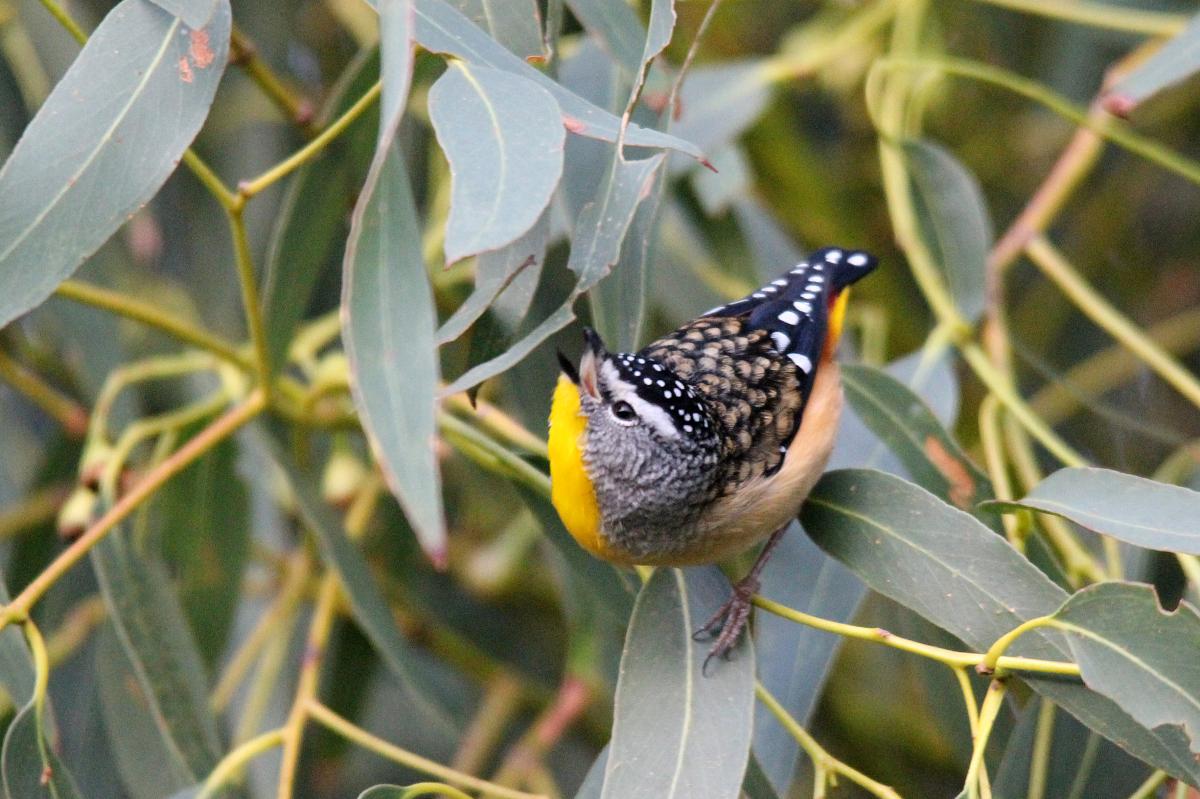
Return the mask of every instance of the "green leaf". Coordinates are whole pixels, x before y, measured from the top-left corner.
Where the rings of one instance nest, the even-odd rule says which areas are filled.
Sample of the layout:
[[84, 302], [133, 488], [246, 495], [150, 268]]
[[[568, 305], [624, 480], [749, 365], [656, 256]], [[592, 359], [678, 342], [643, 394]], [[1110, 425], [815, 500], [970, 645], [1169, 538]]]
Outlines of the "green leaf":
[[923, 140], [905, 140], [903, 146], [913, 187], [920, 223], [935, 260], [941, 269], [949, 290], [962, 314], [970, 320], [977, 319], [985, 307], [985, 284], [986, 262], [994, 237], [990, 216], [977, 180], [949, 151], [937, 144]]
[[432, 294], [420, 248], [420, 227], [403, 153], [396, 134], [411, 75], [412, 54], [407, 23], [407, 4], [399, 1], [382, 4], [384, 96], [379, 147], [355, 210], [344, 262], [342, 299], [343, 337], [350, 368], [353, 398], [372, 448], [392, 492], [397, 496], [423, 549], [437, 564], [445, 561], [446, 536], [440, 474], [435, 453], [436, 427], [435, 391], [441, 376], [434, 339], [436, 320]]
[[435, 693], [422, 687], [416, 672], [409, 666], [416, 655], [397, 628], [392, 612], [362, 553], [348, 537], [337, 515], [321, 498], [318, 479], [308, 471], [302, 469], [288, 453], [285, 434], [279, 426], [273, 426], [267, 441], [274, 459], [282, 469], [292, 490], [301, 517], [314, 534], [326, 566], [337, 573], [354, 618], [400, 685], [414, 719], [419, 719], [422, 726], [452, 742], [456, 737], [455, 725], [449, 713], [430, 699]]
[[32, 701], [18, 713], [5, 734], [0, 760], [0, 770], [7, 799], [77, 799], [81, 796], [72, 775], [48, 743], [39, 740], [40, 729], [35, 706]]
[[139, 687], [169, 757], [169, 768], [196, 781], [207, 775], [217, 763], [221, 749], [215, 719], [209, 710], [205, 690], [207, 680], [201, 656], [191, 635], [183, 610], [162, 564], [157, 558], [135, 551], [126, 530], [118, 529], [109, 534], [91, 551], [92, 564], [119, 642], [128, 658]]
[[748, 636], [742, 639], [731, 660], [715, 662], [706, 677], [702, 671], [710, 643], [693, 641], [693, 633], [728, 596], [728, 582], [717, 568], [711, 567], [685, 570], [657, 569], [640, 593], [629, 625], [615, 700], [613, 733], [601, 799], [737, 799], [748, 760], [752, 727], [755, 660]]
[[[508, 51], [443, 0], [416, 0], [416, 41], [431, 52], [452, 54], [468, 62], [511, 72], [535, 82], [547, 89], [557, 100], [563, 115], [563, 123], [573, 134], [615, 142], [619, 133], [621, 119], [576, 95]], [[629, 145], [676, 150], [703, 162], [703, 152], [694, 145], [675, 136], [629, 124], [624, 142]]]
[[507, 245], [529, 230], [542, 214], [561, 178], [565, 135], [557, 102], [547, 90], [535, 83], [511, 72], [455, 61], [434, 84], [429, 93], [429, 113], [437, 138], [449, 161], [452, 178], [452, 196], [444, 246], [447, 263]]
[[575, 795], [574, 799], [600, 799], [609, 756], [610, 746], [606, 745], [598, 755], [587, 773], [583, 782]]
[[500, 296], [506, 296], [505, 304], [511, 306], [511, 319], [513, 328], [524, 315], [538, 282], [549, 235], [549, 214], [548, 209], [524, 235], [505, 247], [478, 255], [475, 270], [475, 285], [473, 291], [437, 331], [436, 343], [440, 346], [458, 338], [486, 312]]
[[113, 626], [110, 622], [102, 626], [97, 635], [92, 667], [94, 669], [102, 723], [117, 773], [123, 786], [134, 799], [159, 799], [203, 779], [207, 774], [194, 774], [173, 756], [171, 746], [163, 737], [152, 710], [152, 706], [137, 678], [136, 670], [119, 641]]
[[231, 20], [228, 2], [223, 0], [207, 28], [189, 32], [181, 21], [146, 0], [126, 0], [110, 11], [28, 127], [0, 173], [0, 197], [4, 198], [0, 219], [0, 327], [39, 304], [140, 207], [150, 199], [169, 176], [204, 121], [226, 63]]
[[[832, 665], [844, 639], [759, 610], [755, 619], [755, 650], [759, 679], [767, 689], [802, 726], [807, 726], [815, 709]], [[818, 549], [796, 522], [778, 543], [776, 551], [763, 570], [760, 594], [789, 607], [827, 619], [848, 622], [858, 609], [866, 592], [865, 586], [841, 564]], [[758, 713], [755, 719], [753, 753], [763, 778], [780, 796], [787, 796], [796, 772], [799, 747], [794, 737], [769, 713]]]
[[[801, 510], [801, 521], [816, 543], [851, 569], [872, 588], [910, 608], [979, 651], [985, 651], [994, 641], [1026, 620], [1052, 614], [1068, 596], [1004, 540], [973, 517], [946, 504], [928, 492], [897, 477], [870, 470], [849, 469], [828, 473], [818, 484]], [[1169, 727], [1148, 731], [1115, 703], [1072, 680], [1021, 675], [1035, 691], [1059, 704], [1083, 723], [1141, 759], [1189, 782], [1200, 780], [1200, 768], [1190, 754], [1186, 735]], [[1035, 629], [1017, 639], [1009, 653], [1055, 660], [1069, 660], [1069, 650], [1060, 633]]]
[[527, 61], [544, 60], [545, 56], [538, 5], [535, 0], [450, 0], [452, 5], [478, 27], [489, 32], [492, 37], [515, 55]]
[[[352, 207], [354, 196], [363, 179], [371, 156], [359, 157], [364, 148], [373, 148], [377, 136], [378, 112], [373, 109], [356, 119], [344, 133], [327, 146], [322, 156], [298, 170], [288, 184], [272, 232], [266, 261], [263, 294], [264, 322], [271, 367], [276, 372], [284, 365], [293, 334], [308, 308], [322, 270], [328, 265], [335, 246], [346, 235], [346, 209]], [[364, 50], [346, 69], [333, 90], [329, 102], [318, 118], [318, 124], [327, 124], [360, 98], [376, 82], [379, 63], [378, 50]]]
[[[705, 153], [715, 153], [732, 143], [762, 115], [770, 99], [772, 80], [764, 60], [755, 59], [742, 61], [723, 61], [717, 64], [699, 66], [689, 72], [680, 90], [680, 118], [673, 128], [676, 135], [694, 143]], [[673, 156], [670, 167], [672, 172], [691, 165]], [[777, 268], [783, 264], [774, 264], [772, 268]]]
[[1086, 685], [1113, 700], [1148, 730], [1162, 726], [1179, 727], [1191, 740], [1192, 753], [1200, 752], [1200, 660], [1195, 656], [1200, 649], [1200, 617], [1193, 606], [1183, 602], [1171, 613], [1162, 611], [1152, 586], [1109, 582], [1086, 587], [1073, 595], [1053, 616], [1053, 628], [1064, 631], [1073, 657], [1079, 665]]
[[205, 27], [211, 19], [216, 10], [218, 4], [217, 0], [151, 0], [158, 6], [173, 15], [180, 18], [188, 27], [196, 29]]
[[631, 76], [637, 73], [643, 63], [643, 52], [646, 41], [646, 34], [636, 12], [627, 3], [615, 3], [604, 0], [566, 0], [567, 5], [580, 24], [602, 42], [605, 49], [627, 75]]
[[1141, 103], [1166, 89], [1187, 79], [1200, 71], [1200, 16], [1195, 16], [1186, 28], [1160, 48], [1150, 57], [1119, 79], [1115, 86], [1105, 92], [1102, 99], [1105, 109], [1119, 116], [1127, 116]]
[[237, 444], [232, 438], [219, 444], [160, 490], [155, 501], [155, 528], [161, 537], [164, 556], [171, 566], [189, 626], [206, 664], [213, 667], [222, 654], [233, 622], [250, 548], [250, 511], [248, 493], [237, 471]]
[[[0, 631], [0, 685], [8, 695], [14, 706], [21, 707], [30, 701], [33, 696], [36, 675], [31, 653], [20, 628], [13, 624]], [[0, 604], [6, 605], [12, 600], [6, 585], [0, 578]]]
[[663, 155], [633, 162], [616, 158], [606, 179], [598, 190], [596, 201], [585, 207], [578, 221], [567, 266], [578, 276], [575, 287], [566, 301], [531, 331], [502, 354], [470, 369], [441, 392], [443, 396], [465, 390], [504, 371], [521, 360], [551, 335], [575, 319], [573, 307], [577, 299], [606, 276], [619, 257], [621, 246], [638, 205], [651, 189], [655, 172], [663, 162]]
[[1063, 517], [1090, 530], [1148, 549], [1200, 554], [1200, 493], [1189, 489], [1111, 470], [1096, 468], [1064, 468], [1050, 475], [1019, 501], [989, 503], [988, 507], [1033, 509]]
[[964, 510], [971, 510], [976, 504], [994, 497], [989, 479], [966, 455], [945, 430], [922, 399], [899, 381], [882, 371], [864, 365], [846, 364], [842, 366], [842, 378], [847, 398], [861, 420], [882, 440], [904, 465], [914, 481], [940, 498]]

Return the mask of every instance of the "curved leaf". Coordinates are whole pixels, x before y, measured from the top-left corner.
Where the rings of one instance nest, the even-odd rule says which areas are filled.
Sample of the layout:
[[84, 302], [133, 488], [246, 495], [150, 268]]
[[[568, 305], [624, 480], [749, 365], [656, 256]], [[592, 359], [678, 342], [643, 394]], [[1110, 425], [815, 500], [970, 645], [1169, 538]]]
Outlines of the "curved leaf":
[[[801, 510], [801, 520], [811, 537], [825, 550], [843, 562], [872, 588], [910, 608], [980, 652], [1024, 621], [1053, 613], [1068, 596], [1005, 541], [972, 516], [951, 507], [923, 489], [894, 476], [868, 469], [830, 472], [818, 484]], [[1200, 767], [1191, 755], [1186, 736], [1172, 727], [1147, 730], [1113, 701], [1072, 680], [1022, 675], [1034, 690], [1059, 704], [1083, 723], [1141, 759], [1191, 782], [1200, 781]], [[1069, 650], [1060, 632], [1033, 630], [1018, 638], [1009, 653], [1058, 660], [1069, 659]]]
[[920, 223], [934, 251], [934, 256], [942, 270], [948, 287], [960, 311], [969, 319], [977, 319], [985, 307], [985, 282], [986, 262], [994, 237], [990, 216], [977, 180], [949, 151], [937, 144], [923, 140], [905, 140], [903, 146], [914, 190]]
[[379, 146], [355, 210], [344, 260], [341, 308], [344, 344], [350, 364], [352, 395], [372, 448], [392, 492], [398, 497], [423, 549], [437, 565], [445, 562], [446, 538], [440, 474], [434, 449], [436, 437], [435, 391], [441, 375], [434, 340], [436, 321], [432, 294], [420, 248], [420, 225], [412, 195], [403, 151], [395, 137], [411, 73], [412, 50], [409, 37], [407, 1], [389, 0], [382, 7], [384, 95]]
[[1117, 116], [1127, 116], [1141, 103], [1162, 91], [1196, 74], [1200, 69], [1200, 15], [1193, 18], [1187, 27], [1151, 56], [1119, 80], [1115, 86], [1103, 95], [1104, 108]]
[[[755, 59], [743, 61], [724, 61], [718, 64], [698, 66], [688, 74], [680, 90], [680, 116], [673, 129], [678, 136], [692, 142], [706, 153], [713, 153], [724, 148], [734, 141], [758, 119], [766, 108], [771, 96], [772, 77], [765, 61]], [[673, 172], [689, 165], [680, 159], [672, 157], [671, 168]]]
[[754, 656], [746, 636], [730, 661], [717, 662], [706, 677], [701, 671], [710, 644], [693, 640], [692, 634], [727, 597], [728, 583], [716, 567], [688, 570], [658, 569], [639, 594], [628, 630], [615, 700], [613, 733], [601, 799], [737, 799], [749, 754], [753, 710]]
[[69, 275], [159, 190], [204, 122], [226, 63], [231, 21], [228, 1], [222, 0], [207, 27], [188, 31], [183, 22], [147, 0], [124, 0], [108, 14], [27, 129], [0, 173], [0, 327], [39, 304]]
[[[345, 237], [347, 211], [362, 180], [377, 136], [378, 112], [374, 109], [357, 118], [346, 131], [327, 147], [322, 156], [299, 169], [288, 184], [272, 232], [266, 260], [262, 294], [264, 324], [271, 368], [276, 372], [284, 365], [294, 332], [305, 313], [322, 271], [328, 264], [335, 244]], [[379, 66], [378, 50], [364, 50], [346, 69], [331, 93], [331, 99], [319, 118], [324, 124], [337, 117], [366, 92], [375, 81]]]
[[1141, 724], [1151, 730], [1164, 725], [1181, 728], [1191, 740], [1192, 753], [1200, 752], [1200, 657], [1200, 616], [1192, 606], [1184, 602], [1172, 613], [1162, 611], [1152, 586], [1110, 582], [1088, 586], [1072, 596], [1054, 615], [1053, 628], [1065, 631], [1069, 647], [1087, 685], [1115, 701]]
[[528, 61], [544, 61], [545, 53], [540, 21], [540, 13], [536, 0], [451, 0], [454, 7], [472, 21], [476, 26], [489, 32], [493, 38], [517, 56]]
[[268, 441], [273, 459], [283, 469], [301, 517], [316, 537], [323, 562], [337, 573], [354, 618], [398, 682], [411, 713], [425, 729], [431, 730], [447, 741], [455, 740], [455, 725], [448, 711], [431, 699], [436, 693], [423, 687], [417, 671], [410, 666], [415, 654], [397, 628], [392, 612], [363, 555], [349, 538], [335, 512], [322, 500], [317, 477], [299, 466], [289, 455], [285, 445], [286, 435], [280, 427], [274, 426]]
[[916, 483], [965, 511], [994, 496], [987, 476], [966, 455], [941, 425], [921, 398], [900, 382], [884, 372], [863, 365], [845, 364], [842, 368], [842, 378], [847, 398], [861, 420], [885, 443], [904, 465]]
[[1200, 492], [1128, 474], [1100, 468], [1064, 468], [1050, 475], [1019, 501], [989, 503], [988, 507], [1027, 508], [1060, 516], [1091, 530], [1148, 549], [1200, 554]]
[[[619, 132], [621, 119], [578, 96], [508, 51], [443, 0], [415, 0], [416, 18], [415, 39], [425, 48], [433, 52], [452, 54], [468, 62], [511, 72], [538, 83], [554, 95], [562, 112], [564, 125], [574, 134], [616, 142]], [[704, 153], [693, 144], [672, 135], [630, 124], [626, 132], [625, 141], [627, 145], [669, 149], [678, 151], [704, 162]]]
[[531, 228], [547, 206], [562, 174], [565, 133], [554, 96], [537, 84], [511, 72], [454, 61], [428, 92], [429, 113], [439, 142], [451, 164], [452, 196], [444, 246], [447, 263], [509, 244]]
[[465, 390], [504, 371], [522, 359], [555, 332], [569, 324], [575, 317], [573, 307], [578, 298], [605, 277], [619, 258], [622, 245], [638, 205], [650, 191], [655, 173], [665, 158], [660, 154], [645, 160], [631, 161], [615, 158], [605, 180], [598, 189], [596, 201], [584, 208], [577, 223], [568, 266], [577, 276], [576, 286], [562, 305], [504, 353], [470, 369], [441, 392], [443, 396]]
[[35, 704], [31, 701], [17, 715], [8, 727], [0, 754], [0, 770], [7, 799], [77, 799], [81, 796], [72, 776], [48, 742], [39, 740], [40, 731]]

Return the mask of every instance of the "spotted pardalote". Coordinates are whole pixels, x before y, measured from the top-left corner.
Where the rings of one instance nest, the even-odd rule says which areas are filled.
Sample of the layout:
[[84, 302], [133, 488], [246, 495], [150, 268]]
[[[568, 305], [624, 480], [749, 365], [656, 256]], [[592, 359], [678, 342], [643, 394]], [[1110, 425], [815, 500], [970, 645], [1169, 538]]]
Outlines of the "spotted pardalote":
[[817, 251], [776, 280], [740, 300], [710, 310], [637, 353], [609, 353], [594, 331], [585, 330], [585, 349], [577, 366], [563, 357], [550, 415], [549, 448], [553, 503], [572, 536], [592, 554], [614, 563], [680, 566], [715, 562], [771, 538], [750, 575], [736, 586], [732, 599], [704, 628], [722, 630], [713, 654], [725, 654], [734, 644], [747, 619], [762, 562], [819, 477], [832, 450], [843, 400], [835, 353], [850, 285], [872, 271], [877, 261], [865, 252], [830, 247]]

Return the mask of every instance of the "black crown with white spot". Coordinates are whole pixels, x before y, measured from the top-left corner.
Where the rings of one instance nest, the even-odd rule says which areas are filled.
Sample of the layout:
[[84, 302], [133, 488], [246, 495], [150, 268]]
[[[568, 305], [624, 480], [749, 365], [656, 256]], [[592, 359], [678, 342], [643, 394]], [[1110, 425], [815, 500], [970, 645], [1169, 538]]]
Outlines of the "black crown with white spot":
[[679, 379], [669, 370], [657, 362], [632, 353], [618, 353], [612, 356], [612, 362], [616, 368], [619, 376], [624, 382], [634, 387], [638, 397], [663, 409], [669, 416], [677, 429], [694, 438], [702, 438], [715, 435], [704, 401], [691, 387]]

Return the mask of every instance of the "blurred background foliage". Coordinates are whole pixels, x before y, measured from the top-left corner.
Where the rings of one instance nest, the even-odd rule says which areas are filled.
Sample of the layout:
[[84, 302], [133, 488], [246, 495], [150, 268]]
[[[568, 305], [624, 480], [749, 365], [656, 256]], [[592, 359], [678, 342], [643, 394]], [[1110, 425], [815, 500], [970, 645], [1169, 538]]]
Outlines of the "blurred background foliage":
[[[503, 458], [478, 441], [481, 430], [535, 470], [557, 366], [553, 351], [578, 352], [579, 330], [566, 326], [479, 390], [476, 410], [454, 398], [437, 448], [449, 540], [445, 572], [435, 570], [379, 478], [345, 392], [346, 361], [335, 341], [346, 236], [375, 148], [380, 115], [372, 106], [312, 163], [261, 190], [243, 209], [246, 241], [268, 312], [310, 321], [271, 346], [313, 387], [319, 422], [309, 434], [256, 424], [212, 450], [159, 491], [104, 547], [54, 582], [33, 616], [50, 647], [50, 741], [85, 797], [166, 797], [204, 780], [224, 752], [295, 720], [294, 697], [306, 691], [359, 728], [454, 769], [539, 794], [573, 796], [610, 735], [617, 670], [631, 597], [580, 589], [570, 551], [546, 544], [555, 521]], [[884, 189], [869, 70], [904, 34], [896, 15], [917, 19], [912, 49], [923, 56], [953, 55], [1011, 70], [1087, 110], [1116, 64], [1185, 27], [1195, 5], [1183, 2], [1075, 3], [725, 0], [707, 23], [671, 131], [701, 146], [719, 172], [673, 153], [656, 217], [635, 218], [618, 270], [636, 269], [635, 243], [650, 242], [640, 343], [782, 271], [806, 250], [832, 243], [872, 250], [885, 266], [854, 292], [846, 357], [883, 367], [919, 394], [978, 464], [985, 464], [979, 420], [986, 387], [945, 347], [953, 332], [932, 313], [903, 249]], [[8, 594], [22, 593], [96, 515], [91, 506], [73, 516], [88, 418], [116, 368], [179, 352], [179, 342], [156, 328], [96, 308], [66, 290], [0, 331], [0, 534]], [[1026, 257], [1009, 270], [1003, 302], [1017, 389], [1087, 461], [1196, 488], [1200, 413], [1151, 368], [1127, 356]], [[762, 619], [758, 668], [796, 668], [787, 706], [829, 753], [908, 797], [955, 796], [972, 757], [972, 737], [954, 673], [936, 662], [867, 642], [816, 634], [794, 639]], [[193, 150], [231, 187], [280, 163], [367, 91], [379, 72], [377, 13], [360, 0], [237, 0], [232, 58]], [[1048, 221], [1051, 238], [1096, 290], [1195, 372], [1200, 332], [1200, 195], [1195, 180], [1120, 147], [1095, 145], [1077, 184]], [[909, 74], [908, 131], [945, 148], [912, 155], [932, 164], [916, 193], [925, 233], [938, 242], [939, 215], [988, 214], [950, 222], [941, 257], [975, 257], [1024, 210], [1079, 133], [1075, 123], [1010, 89], [924, 70]], [[227, 214], [191, 171], [181, 169], [74, 275], [237, 342], [248, 334]], [[612, 147], [569, 136], [564, 188], [549, 222], [545, 258], [440, 354], [440, 373], [449, 381], [504, 350], [558, 307], [574, 286], [565, 227], [580, 214], [597, 175], [568, 168]], [[407, 158], [437, 316], [443, 323], [471, 296], [478, 258], [442, 267], [451, 172], [430, 124], [429, 95], [447, 60], [418, 48], [399, 144]], [[275, 796], [281, 760], [292, 759], [297, 797], [350, 797], [376, 783], [416, 783], [424, 771], [337, 729], [336, 719], [249, 763], [240, 795]], [[80, 46], [40, 2], [0, 0], [0, 158], [6, 158]], [[806, 542], [771, 565], [784, 603], [950, 649], [971, 649], [894, 600], [872, 592]], [[615, 71], [600, 1], [507, 6], [563, 22], [552, 63], [536, 38], [528, 55], [567, 87], [620, 114], [629, 76]], [[1152, 771], [1062, 712], [1058, 713], [1043, 797], [1128, 797]], [[177, 378], [132, 384], [110, 411], [110, 430], [182, 407], [251, 378], [209, 366]], [[987, 755], [997, 796], [1026, 796], [1039, 705], [1024, 696], [999, 718]], [[1135, 109], [1132, 128], [1186, 157], [1200, 158], [1196, 81], [1182, 81]], [[679, 0], [674, 33], [633, 117], [650, 127], [711, 6]], [[745, 787], [751, 796], [809, 796], [813, 765], [782, 746], [760, 705], [754, 744], [775, 788]], [[908, 470], [851, 414], [834, 465]], [[1174, 559], [1127, 548], [1124, 577], [1155, 582], [1167, 598], [1179, 598], [1187, 583]], [[216, 415], [213, 408], [138, 453], [129, 484]], [[336, 581], [322, 580], [321, 562], [372, 581], [385, 604], [338, 595]], [[949, 274], [948, 284], [970, 322], [984, 309], [980, 271]], [[111, 9], [103, 0], [75, 0], [65, 8], [87, 32]], [[187, 628], [176, 627], [137, 609], [176, 604]], [[167, 707], [144, 696], [145, 685], [194, 699]], [[347, 554], [336, 506], [365, 558]], [[298, 454], [287, 478], [271, 462], [290, 447]], [[1041, 449], [1024, 476], [1061, 465]], [[323, 606], [330, 629], [318, 653], [312, 636]], [[16, 799], [22, 790], [5, 759], [5, 789]], [[854, 796], [859, 789], [844, 777], [831, 795]], [[801, 665], [790, 646], [822, 651]], [[648, 1], [629, 6], [645, 24]], [[1045, 571], [1066, 577], [1046, 554]]]

